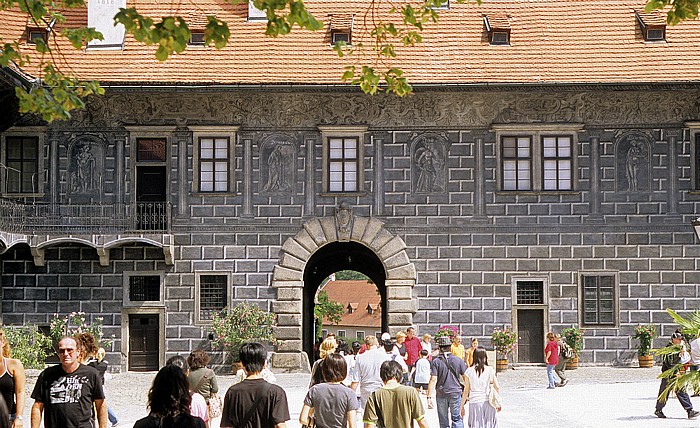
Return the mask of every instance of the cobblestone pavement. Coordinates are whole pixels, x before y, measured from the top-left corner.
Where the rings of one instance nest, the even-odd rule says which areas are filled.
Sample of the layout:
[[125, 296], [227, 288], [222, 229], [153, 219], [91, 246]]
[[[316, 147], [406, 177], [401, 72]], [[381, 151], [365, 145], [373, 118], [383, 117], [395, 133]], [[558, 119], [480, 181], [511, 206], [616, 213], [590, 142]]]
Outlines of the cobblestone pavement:
[[[659, 385], [656, 377], [660, 372], [659, 367], [649, 369], [598, 367], [583, 367], [567, 372], [571, 381], [566, 387], [546, 390], [546, 372], [544, 367], [522, 366], [500, 374], [498, 378], [501, 385], [504, 410], [499, 415], [499, 427], [538, 427], [561, 426], [586, 428], [641, 427], [700, 428], [700, 420], [688, 420], [685, 412], [675, 398], [670, 399], [664, 411], [669, 418], [661, 421], [653, 415], [655, 400]], [[120, 427], [131, 427], [135, 421], [147, 414], [146, 403], [147, 393], [155, 373], [124, 373], [115, 375], [107, 384], [108, 403], [120, 419]], [[298, 418], [307, 388], [309, 374], [277, 374], [278, 382], [287, 392], [292, 418], [287, 427], [299, 427]], [[232, 376], [218, 376], [222, 394], [231, 385]], [[426, 410], [430, 427], [438, 427], [436, 410]], [[27, 390], [30, 395], [35, 380], [35, 376], [29, 376]], [[692, 397], [694, 407], [700, 410], [700, 397]], [[29, 419], [29, 410], [33, 401], [29, 398], [24, 417]], [[218, 420], [214, 420], [211, 428], [218, 428]]]

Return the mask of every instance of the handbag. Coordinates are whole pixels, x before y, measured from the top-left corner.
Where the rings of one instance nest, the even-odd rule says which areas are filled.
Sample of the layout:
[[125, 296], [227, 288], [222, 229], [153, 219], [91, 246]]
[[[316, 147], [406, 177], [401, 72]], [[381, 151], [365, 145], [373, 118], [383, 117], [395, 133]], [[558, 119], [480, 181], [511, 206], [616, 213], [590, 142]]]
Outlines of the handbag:
[[493, 385], [494, 380], [493, 377], [493, 373], [489, 384], [488, 403], [498, 411], [502, 408], [501, 397], [498, 391], [497, 392]]
[[315, 419], [311, 414], [308, 418], [308, 423], [303, 425], [302, 424], [302, 428], [316, 428]]
[[221, 416], [222, 412], [222, 406], [223, 408], [222, 402], [220, 396], [215, 394], [210, 397], [209, 404], [209, 415], [210, 419], [217, 418]]

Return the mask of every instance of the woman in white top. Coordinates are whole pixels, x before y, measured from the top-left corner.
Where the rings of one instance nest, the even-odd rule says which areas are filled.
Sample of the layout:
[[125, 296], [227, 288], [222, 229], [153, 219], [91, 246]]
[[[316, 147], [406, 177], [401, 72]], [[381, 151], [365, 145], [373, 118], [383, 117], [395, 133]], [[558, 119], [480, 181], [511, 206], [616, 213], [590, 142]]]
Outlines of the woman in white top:
[[497, 420], [496, 413], [502, 409], [496, 409], [490, 404], [488, 398], [489, 388], [495, 388], [496, 391], [500, 392], [500, 388], [497, 382], [494, 369], [488, 365], [487, 356], [485, 349], [479, 345], [474, 352], [474, 365], [468, 368], [466, 373], [467, 379], [462, 396], [461, 409], [461, 414], [464, 418], [465, 412], [465, 404], [469, 400], [469, 406], [468, 427], [473, 428], [493, 428], [497, 427]]

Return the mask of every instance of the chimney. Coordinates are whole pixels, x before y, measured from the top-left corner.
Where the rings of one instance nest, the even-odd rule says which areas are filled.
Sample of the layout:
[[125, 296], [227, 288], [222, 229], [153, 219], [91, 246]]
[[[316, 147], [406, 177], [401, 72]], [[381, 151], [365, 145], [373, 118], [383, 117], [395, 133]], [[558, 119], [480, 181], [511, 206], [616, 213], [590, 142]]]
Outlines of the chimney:
[[88, 43], [88, 48], [101, 49], [122, 49], [124, 41], [125, 29], [121, 24], [115, 26], [113, 17], [118, 13], [120, 8], [126, 8], [126, 0], [88, 0], [88, 27], [93, 27], [98, 31], [102, 33], [104, 40], [93, 40]]

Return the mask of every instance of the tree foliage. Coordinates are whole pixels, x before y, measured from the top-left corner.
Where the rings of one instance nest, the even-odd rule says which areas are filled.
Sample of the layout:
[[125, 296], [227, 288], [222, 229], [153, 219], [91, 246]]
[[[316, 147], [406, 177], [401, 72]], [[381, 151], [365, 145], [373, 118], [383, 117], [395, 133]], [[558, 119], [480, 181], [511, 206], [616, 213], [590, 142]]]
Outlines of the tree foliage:
[[[340, 57], [368, 51], [373, 54], [361, 56], [363, 64], [349, 65], [338, 80], [355, 85], [369, 95], [383, 90], [403, 97], [412, 92], [412, 86], [401, 68], [395, 64], [397, 46], [410, 47], [422, 42], [421, 32], [429, 25], [438, 23], [440, 13], [450, 13], [443, 8], [447, 0], [370, 0], [362, 16], [370, 31], [371, 46], [364, 46], [361, 42], [350, 46], [341, 41], [333, 47]], [[54, 24], [65, 22], [65, 17], [59, 12], [65, 8], [86, 8], [86, 0], [0, 0], [0, 10], [16, 8], [28, 13], [36, 26], [49, 30], [46, 41], [38, 39], [35, 48], [39, 55], [41, 72], [36, 83], [29, 88], [16, 88], [21, 111], [39, 114], [46, 120], [69, 119], [71, 110], [85, 108], [84, 98], [89, 95], [105, 93], [97, 82], [86, 82], [59, 66], [60, 53], [51, 48], [55, 37], [66, 37], [77, 50], [93, 39], [103, 40], [103, 35], [93, 28], [79, 28], [63, 29], [59, 35], [54, 29]], [[157, 45], [156, 58], [162, 61], [186, 49], [191, 33], [186, 21], [181, 16], [165, 16], [158, 20], [142, 15], [136, 8], [121, 8], [114, 18], [115, 23], [122, 24], [135, 39], [147, 45]], [[301, 0], [253, 0], [253, 5], [265, 13], [267, 20], [265, 34], [272, 37], [286, 35], [296, 27], [314, 31], [323, 28], [323, 24], [311, 14]], [[670, 24], [697, 18], [700, 0], [648, 0], [646, 11], [663, 10]], [[230, 33], [227, 23], [213, 16], [208, 16], [204, 35], [205, 43], [220, 49], [227, 45]], [[17, 42], [4, 43], [0, 39], [0, 67], [15, 65], [21, 68], [30, 62], [29, 56], [23, 56]], [[390, 20], [378, 13], [388, 9]], [[226, 0], [234, 5], [246, 0]], [[472, 0], [453, 0], [457, 3], [468, 3]], [[478, 5], [483, 0], [473, 0]]]
[[314, 315], [316, 322], [317, 330], [316, 334], [319, 336], [322, 329], [324, 319], [334, 324], [338, 324], [342, 319], [345, 309], [342, 304], [330, 299], [326, 290], [321, 290], [317, 296], [317, 301], [314, 307]]

